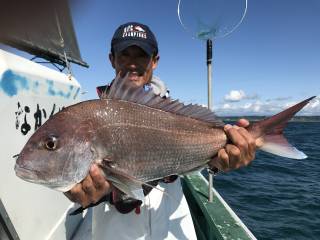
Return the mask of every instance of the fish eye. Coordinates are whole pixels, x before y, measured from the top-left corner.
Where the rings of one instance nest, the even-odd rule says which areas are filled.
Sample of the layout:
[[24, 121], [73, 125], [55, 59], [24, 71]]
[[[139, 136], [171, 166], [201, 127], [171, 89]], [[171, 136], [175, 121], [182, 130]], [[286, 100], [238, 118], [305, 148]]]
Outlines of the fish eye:
[[44, 144], [46, 149], [49, 150], [55, 150], [57, 147], [58, 139], [56, 137], [52, 136], [50, 136], [50, 137], [46, 139], [45, 144]]

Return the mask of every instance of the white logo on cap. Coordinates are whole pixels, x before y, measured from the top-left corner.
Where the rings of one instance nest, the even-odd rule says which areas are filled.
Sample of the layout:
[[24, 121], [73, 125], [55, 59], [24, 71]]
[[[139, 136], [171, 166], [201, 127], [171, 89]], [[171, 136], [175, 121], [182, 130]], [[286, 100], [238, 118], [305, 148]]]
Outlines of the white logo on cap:
[[145, 32], [145, 31], [142, 27], [138, 26], [134, 26], [134, 29], [140, 32]]
[[123, 32], [122, 37], [137, 37], [146, 39], [147, 37], [146, 32], [141, 26], [137, 26], [129, 25], [128, 26], [124, 28]]

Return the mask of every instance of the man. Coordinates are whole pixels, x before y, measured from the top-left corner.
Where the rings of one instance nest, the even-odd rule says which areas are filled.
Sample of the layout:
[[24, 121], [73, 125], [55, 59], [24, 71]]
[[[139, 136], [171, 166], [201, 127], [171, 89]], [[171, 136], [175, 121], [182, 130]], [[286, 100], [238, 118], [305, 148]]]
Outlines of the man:
[[[160, 191], [154, 188], [150, 193], [150, 189], [145, 191], [145, 199], [144, 203], [138, 203], [124, 197], [119, 200], [120, 204], [113, 202], [116, 205], [107, 205], [107, 211], [104, 204], [100, 204], [94, 211], [93, 236], [97, 239], [145, 239], [194, 239], [196, 238], [189, 210], [180, 185], [180, 180], [172, 177], [159, 182], [157, 186], [170, 196], [166, 196]], [[165, 85], [158, 79], [153, 77], [153, 72], [157, 67], [159, 59], [158, 50], [158, 45], [155, 36], [147, 26], [139, 23], [130, 22], [122, 25], [115, 31], [111, 44], [111, 51], [109, 58], [115, 73], [124, 76], [128, 74], [128, 80], [138, 86], [145, 86], [149, 87], [156, 93], [165, 96], [167, 92]], [[250, 135], [244, 127], [249, 125], [248, 121], [243, 119], [238, 122], [238, 126], [225, 125], [225, 131], [232, 144], [227, 144], [225, 148], [219, 151], [217, 156], [209, 162], [209, 166], [224, 171], [228, 171], [248, 164], [255, 158], [255, 141]], [[77, 202], [85, 207], [100, 200], [103, 197], [113, 191], [111, 202], [116, 192], [108, 181], [105, 180], [97, 166], [93, 165], [87, 177], [73, 188], [65, 195], [72, 201]], [[101, 93], [101, 88], [98, 88], [98, 93]]]

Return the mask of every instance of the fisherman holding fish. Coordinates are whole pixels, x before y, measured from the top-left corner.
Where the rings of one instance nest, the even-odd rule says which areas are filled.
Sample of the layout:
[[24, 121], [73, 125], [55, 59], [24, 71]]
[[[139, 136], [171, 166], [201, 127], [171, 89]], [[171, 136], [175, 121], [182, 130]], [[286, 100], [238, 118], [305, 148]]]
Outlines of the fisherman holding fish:
[[169, 97], [164, 83], [152, 75], [159, 61], [158, 46], [154, 35], [146, 25], [132, 22], [120, 26], [115, 32], [111, 44], [110, 62], [115, 70], [116, 76], [110, 85], [97, 88], [100, 98], [81, 102], [63, 109], [48, 119], [29, 139], [18, 156], [15, 166], [16, 175], [26, 181], [42, 185], [64, 193], [71, 201], [79, 203], [83, 208], [98, 205], [93, 209], [92, 238], [97, 240], [108, 239], [197, 239], [189, 209], [181, 187], [178, 175], [183, 175], [207, 166], [223, 171], [227, 171], [247, 165], [254, 159], [256, 148], [284, 157], [296, 159], [305, 159], [306, 155], [291, 145], [282, 133], [288, 121], [315, 97], [307, 99], [275, 115], [249, 125], [248, 121], [240, 119], [236, 126], [225, 125], [207, 108], [192, 104], [186, 105]]
[[153, 75], [153, 71], [157, 66], [159, 60], [158, 47], [155, 37], [147, 26], [139, 23], [131, 22], [120, 26], [115, 32], [111, 44], [110, 61], [117, 75], [110, 85], [97, 88], [100, 98], [81, 102], [65, 108], [48, 119], [29, 139], [18, 156], [15, 167], [16, 175], [26, 181], [42, 185], [64, 193], [71, 201], [79, 203], [83, 207], [75, 211], [80, 212], [84, 207], [93, 207], [92, 238], [97, 240], [108, 239], [197, 239], [187, 203], [183, 194], [178, 175], [183, 175], [208, 166], [223, 171], [227, 171], [247, 165], [254, 159], [256, 148], [284, 157], [296, 159], [303, 159], [308, 157], [289, 143], [283, 134], [285, 126], [291, 118], [315, 97], [307, 99], [275, 115], [249, 125], [248, 121], [240, 119], [236, 126], [225, 125], [207, 108], [192, 104], [186, 105], [169, 97], [164, 83]]
[[[93, 164], [86, 178], [64, 194], [72, 201], [78, 203], [85, 207], [96, 203], [101, 199], [109, 200], [112, 204], [101, 204], [94, 209], [93, 226], [93, 239], [196, 239], [189, 209], [181, 187], [179, 178], [171, 176], [149, 185], [157, 186], [157, 190], [147, 186], [144, 187], [144, 197], [142, 201], [124, 196], [105, 179], [98, 166]], [[158, 78], [152, 75], [159, 62], [158, 44], [154, 35], [148, 26], [139, 23], [129, 22], [118, 27], [114, 34], [111, 44], [111, 51], [109, 58], [116, 75], [127, 78], [132, 84], [150, 89], [156, 94], [164, 98], [168, 97], [168, 91], [164, 83]], [[224, 130], [230, 142], [224, 146], [209, 163], [209, 167], [223, 171], [227, 171], [248, 165], [255, 157], [255, 140], [245, 128], [250, 124], [246, 119], [240, 119], [236, 126], [225, 125]], [[100, 97], [109, 90], [110, 86], [96, 88]]]

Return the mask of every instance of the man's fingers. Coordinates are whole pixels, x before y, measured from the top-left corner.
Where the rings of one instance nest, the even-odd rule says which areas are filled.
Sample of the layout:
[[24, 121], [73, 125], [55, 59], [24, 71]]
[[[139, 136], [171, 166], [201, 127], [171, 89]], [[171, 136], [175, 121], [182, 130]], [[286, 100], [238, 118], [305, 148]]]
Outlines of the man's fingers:
[[225, 171], [224, 172], [229, 170], [229, 158], [228, 154], [227, 154], [225, 149], [220, 149], [217, 156], [211, 160], [208, 164], [211, 168], [216, 168], [221, 171]]
[[75, 202], [76, 202], [76, 200], [74, 196], [74, 195], [71, 194], [71, 189], [70, 191], [64, 192], [64, 194], [70, 201]]
[[219, 170], [226, 171], [229, 169], [229, 158], [228, 154], [227, 154], [225, 149], [221, 149], [218, 153], [219, 162], [220, 168], [218, 168]]
[[93, 183], [92, 179], [90, 175], [89, 175], [83, 180], [82, 184], [82, 188], [86, 195], [92, 203], [95, 203], [98, 199], [95, 198], [96, 192], [95, 185]]
[[71, 190], [66, 193], [69, 195], [67, 195], [70, 199], [71, 201], [78, 202], [78, 201], [81, 197], [81, 192], [83, 192], [83, 190], [81, 184], [80, 185], [79, 183], [75, 185]]
[[232, 169], [236, 169], [240, 167], [241, 165], [241, 161], [239, 161], [240, 157], [241, 157], [241, 153], [240, 149], [236, 146], [231, 144], [227, 144], [225, 148], [227, 153], [229, 157], [229, 168]]
[[248, 147], [248, 144], [245, 138], [238, 132], [239, 128], [239, 127], [236, 126], [234, 127], [226, 125], [225, 127], [225, 131], [227, 136], [231, 141], [231, 142], [243, 151], [247, 151]]
[[100, 190], [105, 191], [105, 194], [107, 194], [109, 189], [110, 192], [111, 185], [106, 180], [100, 171], [100, 170], [97, 165], [93, 165], [90, 170], [90, 174], [92, 181], [93, 184], [97, 190], [102, 191]]
[[243, 128], [239, 128], [238, 132], [240, 133], [247, 143], [248, 149], [247, 153], [249, 156], [249, 162], [255, 158], [256, 145], [256, 141], [255, 140], [247, 130]]
[[75, 186], [69, 191], [64, 194], [71, 200], [71, 201], [76, 202], [82, 205], [82, 207], [86, 207], [91, 203], [95, 203], [101, 199], [106, 194], [111, 191], [110, 186], [111, 188], [110, 184], [106, 181], [99, 168], [95, 165], [94, 164], [91, 168], [89, 173], [83, 181]]
[[[256, 144], [255, 140], [245, 128], [249, 126], [249, 121], [245, 119], [240, 119], [237, 123], [237, 125], [232, 126], [229, 124], [225, 125], [224, 130], [230, 143], [225, 146], [225, 153], [228, 157], [229, 163], [228, 170], [232, 169], [236, 169], [243, 166], [248, 165], [255, 157]], [[223, 159], [226, 157], [220, 157]]]
[[72, 201], [78, 203], [83, 207], [87, 207], [85, 206], [89, 205], [89, 202], [86, 196], [86, 193], [83, 191], [82, 186], [81, 184], [78, 184], [69, 191], [64, 194]]
[[244, 119], [239, 119], [236, 124], [237, 126], [245, 128], [249, 126], [249, 124], [250, 124], [248, 120]]

